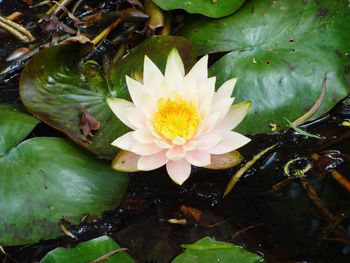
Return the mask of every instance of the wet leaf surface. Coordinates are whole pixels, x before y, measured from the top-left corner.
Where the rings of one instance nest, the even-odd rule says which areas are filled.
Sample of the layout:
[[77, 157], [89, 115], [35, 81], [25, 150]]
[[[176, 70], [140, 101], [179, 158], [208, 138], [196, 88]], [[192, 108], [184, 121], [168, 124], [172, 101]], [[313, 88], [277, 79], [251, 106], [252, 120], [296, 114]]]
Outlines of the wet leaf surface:
[[[78, 263], [82, 263], [93, 262], [99, 258], [108, 254], [109, 252], [118, 250], [121, 247], [109, 237], [105, 236], [100, 237], [82, 243], [73, 248], [57, 248], [46, 255], [39, 263], [60, 263], [65, 262]], [[125, 251], [121, 250], [103, 260], [98, 261], [98, 262], [119, 263], [131, 263], [135, 262]]]
[[349, 60], [350, 48], [348, 44], [350, 40], [350, 15], [348, 1], [263, 1], [255, 0], [246, 4], [234, 15], [217, 20], [195, 17], [185, 25], [182, 35], [190, 40], [199, 54], [223, 52], [220, 59], [211, 67], [210, 74], [217, 77], [219, 84], [232, 77], [238, 77], [236, 88], [236, 101], [252, 100], [252, 106], [247, 117], [237, 129], [244, 133], [261, 133], [270, 131], [269, 123], [277, 123], [279, 131], [288, 124], [283, 120], [283, 116], [292, 121], [306, 113], [315, 103], [321, 92], [324, 75], [328, 74], [327, 93], [322, 104], [315, 117], [319, 116], [332, 108], [335, 104], [349, 93]]
[[17, 245], [37, 242], [41, 240], [54, 238], [62, 234], [60, 230], [60, 221], [64, 218], [71, 223], [78, 223], [86, 213], [92, 218], [99, 216], [102, 212], [114, 208], [121, 200], [125, 192], [128, 181], [128, 174], [118, 173], [112, 170], [109, 163], [99, 160], [84, 152], [70, 142], [62, 138], [52, 137], [39, 137], [31, 138], [21, 142], [32, 130], [38, 122], [35, 118], [17, 111], [10, 106], [0, 105], [0, 237], [0, 244], [5, 245]]
[[[128, 128], [117, 119], [106, 103], [106, 98], [110, 97], [129, 98], [124, 75], [132, 75], [143, 68], [143, 58], [146, 54], [158, 65], [164, 68], [167, 53], [175, 46], [186, 62], [185, 67], [189, 68], [196, 62], [196, 56], [190, 43], [184, 38], [168, 36], [157, 36], [147, 40], [130, 51], [130, 53], [115, 63], [112, 67], [110, 76], [105, 76], [97, 63], [89, 61], [83, 63], [82, 58], [86, 51], [86, 46], [76, 44], [56, 46], [43, 51], [33, 58], [25, 68], [21, 76], [20, 93], [22, 101], [28, 110], [40, 119], [51, 126], [65, 133], [73, 140], [103, 158], [111, 159], [118, 149], [109, 144], [114, 140], [127, 132]], [[100, 122], [100, 126], [93, 136], [88, 138], [83, 134], [80, 128], [82, 106]]]
[[165, 0], [154, 0], [155, 3], [165, 10], [182, 9], [190, 13], [195, 13], [204, 15], [209, 17], [216, 18], [223, 17], [231, 14], [238, 10], [246, 0], [232, 0], [228, 1], [216, 0], [189, 0], [185, 1], [179, 0], [171, 0], [173, 1]]
[[246, 250], [242, 247], [229, 243], [225, 242], [217, 241], [209, 237], [206, 237], [192, 244], [188, 244], [182, 245], [186, 250], [172, 261], [174, 263], [179, 263], [194, 262], [192, 263], [221, 262], [226, 263], [235, 262], [254, 263], [263, 262], [263, 259], [257, 255]]

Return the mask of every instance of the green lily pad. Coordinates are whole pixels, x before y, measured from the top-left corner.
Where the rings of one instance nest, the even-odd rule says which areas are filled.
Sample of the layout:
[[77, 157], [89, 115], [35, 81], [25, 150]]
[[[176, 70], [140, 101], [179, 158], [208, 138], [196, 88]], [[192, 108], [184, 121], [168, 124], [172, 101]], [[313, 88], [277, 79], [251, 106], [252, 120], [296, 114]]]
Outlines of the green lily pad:
[[239, 77], [235, 90], [236, 101], [252, 100], [252, 106], [247, 116], [237, 129], [244, 133], [261, 133], [270, 131], [269, 123], [277, 123], [279, 130], [287, 125], [283, 117], [293, 121], [308, 111], [315, 103], [321, 92], [323, 78], [327, 72], [327, 94], [315, 117], [325, 113], [349, 93], [350, 89], [350, 22], [349, 2], [345, 0], [337, 1], [286, 1], [282, 0], [270, 1], [253, 0], [244, 5], [236, 14], [225, 18], [216, 20], [204, 18], [188, 23], [182, 34], [190, 40], [199, 54], [226, 52], [210, 69], [210, 75], [216, 75], [219, 84], [232, 77]]
[[[64, 262], [77, 263], [84, 263], [91, 262], [113, 251], [117, 250], [121, 247], [108, 236], [102, 236], [82, 243], [73, 248], [57, 248], [48, 253], [39, 263], [60, 263]], [[120, 251], [112, 255], [103, 261], [107, 263], [131, 263], [135, 262], [126, 252]]]
[[230, 1], [224, 0], [189, 0], [185, 1], [181, 0], [153, 0], [153, 2], [163, 9], [166, 10], [183, 9], [190, 13], [196, 13], [204, 15], [209, 17], [216, 18], [223, 17], [231, 14], [238, 10], [246, 0], [228, 0]]
[[247, 250], [240, 246], [234, 245], [235, 244], [215, 240], [209, 237], [205, 237], [196, 242], [192, 244], [187, 244], [182, 246], [187, 249], [172, 261], [172, 263], [185, 263], [189, 262], [194, 263], [208, 263], [214, 262], [229, 263], [236, 262], [253, 263], [264, 262], [263, 258]]
[[114, 172], [111, 168], [108, 161], [99, 160], [81, 150], [74, 144], [62, 138], [48, 137], [36, 137], [21, 142], [31, 131], [39, 121], [8, 106], [0, 105], [0, 237], [0, 245], [18, 245], [37, 242], [43, 239], [51, 239], [63, 234], [60, 229], [60, 220], [64, 218], [76, 225], [86, 213], [93, 218], [98, 216], [104, 211], [109, 210], [117, 206], [125, 193], [128, 181], [127, 174]]
[[[112, 66], [110, 78], [106, 78], [101, 71], [97, 63], [85, 62], [80, 61], [86, 52], [81, 45], [76, 44], [55, 46], [41, 52], [30, 61], [22, 72], [20, 84], [20, 93], [22, 101], [28, 110], [44, 122], [68, 135], [74, 141], [103, 158], [112, 159], [118, 149], [109, 144], [117, 138], [129, 130], [112, 112], [105, 101], [109, 97], [130, 98], [126, 86], [125, 75], [134, 75], [142, 72], [144, 56], [148, 55], [156, 64], [164, 67], [168, 53], [174, 46], [178, 49], [188, 70], [196, 61], [196, 56], [190, 43], [185, 38], [169, 36], [158, 36], [145, 40], [142, 44], [131, 50], [129, 54]], [[84, 110], [100, 122], [100, 127], [91, 138], [84, 136], [80, 128], [81, 119]]]

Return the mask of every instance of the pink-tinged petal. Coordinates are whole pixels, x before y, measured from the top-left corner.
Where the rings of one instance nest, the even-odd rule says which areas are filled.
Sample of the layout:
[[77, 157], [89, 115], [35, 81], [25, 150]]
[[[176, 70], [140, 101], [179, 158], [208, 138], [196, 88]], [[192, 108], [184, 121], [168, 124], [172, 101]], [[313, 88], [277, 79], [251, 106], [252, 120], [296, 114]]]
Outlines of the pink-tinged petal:
[[213, 102], [216, 103], [221, 100], [225, 98], [227, 98], [231, 97], [236, 83], [237, 82], [237, 78], [232, 78], [224, 83], [217, 91], [214, 96]]
[[199, 145], [199, 141], [195, 140], [191, 139], [193, 140], [188, 141], [184, 146], [183, 144], [183, 149], [186, 151], [191, 151], [197, 149], [198, 145]]
[[198, 142], [196, 149], [205, 150], [212, 148], [219, 144], [223, 139], [223, 136], [222, 136], [218, 134], [206, 134], [196, 138], [196, 139]]
[[180, 160], [184, 158], [186, 154], [186, 151], [180, 146], [176, 146], [166, 151], [166, 157], [170, 160], [175, 161]]
[[184, 159], [177, 161], [170, 161], [166, 164], [166, 168], [169, 175], [172, 180], [176, 183], [180, 185], [181, 185], [189, 178], [191, 171], [191, 164], [189, 163]]
[[141, 156], [137, 164], [137, 168], [140, 170], [145, 171], [153, 170], [158, 168], [164, 165], [168, 162], [168, 160], [165, 155], [165, 151], [162, 151], [158, 153], [153, 155], [147, 156]]
[[106, 100], [108, 105], [116, 116], [117, 116], [119, 120], [125, 124], [125, 125], [134, 130], [138, 128], [132, 124], [128, 119], [125, 112], [126, 112], [126, 110], [133, 108], [135, 108], [135, 105], [132, 103], [126, 100], [117, 98], [107, 98], [107, 100]]
[[161, 140], [156, 139], [155, 141], [154, 139], [154, 144], [155, 142], [156, 146], [162, 149], [170, 149], [174, 147], [174, 145], [169, 143], [165, 141], [160, 139]]
[[129, 132], [118, 138], [110, 144], [124, 150], [128, 151], [132, 151], [131, 150], [136, 142], [133, 135], [134, 133], [134, 131], [130, 132]]
[[233, 129], [243, 120], [247, 113], [251, 105], [251, 102], [247, 101], [246, 102], [242, 102], [232, 105], [229, 110], [227, 114], [223, 119], [215, 128], [215, 130], [224, 130], [229, 131]]
[[208, 55], [206, 55], [200, 59], [193, 67], [190, 71], [185, 77], [185, 80], [191, 79], [192, 80], [196, 83], [200, 83], [199, 82], [208, 78], [208, 67], [207, 69], [208, 61]]
[[212, 154], [223, 154], [237, 149], [248, 143], [251, 139], [241, 134], [234, 132], [227, 132], [222, 134], [223, 138], [222, 142], [220, 143], [216, 146], [208, 150]]
[[112, 162], [112, 168], [115, 170], [123, 172], [134, 172], [138, 171], [137, 164], [140, 157], [140, 156], [128, 151], [120, 150]]
[[144, 144], [153, 143], [155, 139], [151, 132], [147, 129], [139, 129], [135, 131], [134, 130], [133, 136], [136, 141]]
[[145, 122], [146, 118], [145, 113], [134, 107], [133, 108], [129, 108], [125, 110], [125, 114], [127, 119], [134, 127], [141, 128], [145, 128], [146, 126]]
[[206, 166], [204, 168], [216, 170], [227, 169], [231, 168], [241, 163], [244, 159], [244, 157], [237, 151], [233, 151], [224, 154], [218, 155], [212, 154], [211, 157], [211, 161], [210, 165]]
[[185, 157], [186, 160], [191, 164], [198, 167], [201, 167], [209, 165], [211, 163], [211, 159], [210, 155], [208, 151], [196, 150], [190, 152], [189, 153], [188, 151]]
[[207, 118], [203, 120], [199, 127], [197, 131], [197, 136], [203, 134], [205, 134], [212, 130], [214, 128], [221, 116], [221, 114], [217, 112], [215, 113], [214, 113]]
[[152, 155], [164, 150], [158, 147], [153, 143], [146, 144], [137, 142], [135, 142], [135, 143], [132, 147], [131, 151], [139, 155], [144, 156]]
[[136, 107], [139, 108], [141, 104], [141, 97], [144, 92], [145, 94], [145, 89], [143, 85], [137, 81], [133, 79], [128, 76], [126, 76], [126, 81], [128, 88], [129, 93], [132, 100]]
[[165, 77], [168, 81], [173, 82], [180, 84], [179, 82], [182, 82], [182, 80], [185, 74], [184, 67], [182, 60], [177, 50], [175, 48], [170, 51], [170, 52], [167, 60], [165, 72]]
[[186, 139], [182, 137], [178, 136], [176, 136], [172, 141], [173, 144], [176, 145], [184, 145], [186, 143]]
[[154, 88], [158, 88], [164, 78], [163, 74], [162, 73], [156, 65], [150, 60], [148, 56], [145, 56], [144, 60], [143, 83], [145, 87], [147, 90], [150, 89], [154, 92]]

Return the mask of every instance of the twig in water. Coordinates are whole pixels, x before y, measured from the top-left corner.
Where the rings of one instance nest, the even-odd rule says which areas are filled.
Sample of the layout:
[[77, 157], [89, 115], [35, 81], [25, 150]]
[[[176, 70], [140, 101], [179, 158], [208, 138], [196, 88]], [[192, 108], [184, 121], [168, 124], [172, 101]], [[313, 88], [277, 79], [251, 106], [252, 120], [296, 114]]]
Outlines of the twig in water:
[[223, 195], [224, 197], [228, 194], [230, 193], [230, 192], [241, 177], [250, 167], [266, 153], [278, 145], [276, 144], [273, 145], [265, 149], [256, 155], [242, 167], [237, 171], [228, 184], [225, 190]]
[[[332, 170], [330, 174], [331, 174], [332, 178], [334, 179], [343, 187], [349, 192], [350, 192], [350, 182], [341, 174], [337, 171], [336, 170]], [[313, 153], [311, 156], [311, 157], [313, 160], [317, 160], [320, 156], [316, 153]]]
[[315, 103], [310, 110], [300, 117], [291, 123], [290, 126], [293, 127], [292, 125], [297, 126], [303, 123], [311, 117], [312, 117], [314, 113], [316, 113], [319, 108], [321, 105], [326, 95], [326, 87], [327, 77], [327, 73], [325, 73], [325, 74], [322, 85], [322, 89], [319, 97], [316, 101]]
[[119, 248], [114, 250], [113, 250], [102, 256], [90, 262], [91, 263], [98, 263], [102, 262], [111, 257], [117, 253], [120, 252], [129, 250], [126, 248]]

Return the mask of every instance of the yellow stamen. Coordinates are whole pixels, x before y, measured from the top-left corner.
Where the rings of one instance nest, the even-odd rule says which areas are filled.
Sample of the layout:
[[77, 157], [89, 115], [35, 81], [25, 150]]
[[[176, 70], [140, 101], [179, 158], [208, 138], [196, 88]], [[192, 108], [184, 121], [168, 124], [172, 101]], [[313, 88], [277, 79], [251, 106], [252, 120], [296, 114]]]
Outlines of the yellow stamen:
[[158, 133], [168, 140], [172, 140], [178, 136], [186, 139], [190, 139], [194, 136], [201, 121], [200, 116], [195, 106], [192, 102], [187, 102], [181, 98], [179, 98], [174, 101], [169, 99], [164, 99], [162, 98], [158, 100], [158, 109], [153, 118], [153, 123], [154, 127]]

